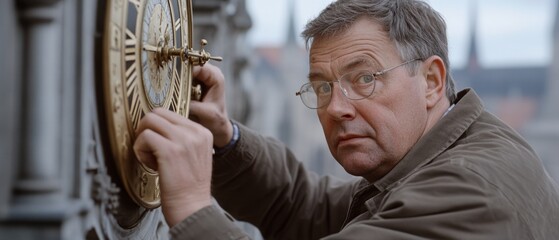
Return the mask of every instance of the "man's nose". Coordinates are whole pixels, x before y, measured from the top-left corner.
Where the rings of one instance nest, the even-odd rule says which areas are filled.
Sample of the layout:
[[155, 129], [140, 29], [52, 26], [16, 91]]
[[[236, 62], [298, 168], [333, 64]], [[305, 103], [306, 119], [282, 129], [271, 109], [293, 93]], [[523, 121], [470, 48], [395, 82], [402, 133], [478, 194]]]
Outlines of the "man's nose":
[[333, 84], [331, 94], [330, 101], [326, 107], [326, 112], [334, 118], [339, 120], [350, 119], [354, 117], [354, 107], [350, 102], [351, 100], [347, 98], [348, 93], [346, 89], [342, 88], [339, 84]]

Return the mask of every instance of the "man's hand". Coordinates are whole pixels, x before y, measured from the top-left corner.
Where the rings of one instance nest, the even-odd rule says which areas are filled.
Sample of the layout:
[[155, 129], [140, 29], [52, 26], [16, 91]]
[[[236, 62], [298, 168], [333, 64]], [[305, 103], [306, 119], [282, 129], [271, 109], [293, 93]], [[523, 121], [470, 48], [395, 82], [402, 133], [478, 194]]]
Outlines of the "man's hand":
[[211, 182], [213, 138], [211, 132], [203, 126], [173, 112], [163, 109], [155, 109], [140, 121], [137, 131], [137, 136], [134, 146], [134, 150], [139, 160], [147, 166], [158, 171], [160, 177], [159, 181], [161, 194], [162, 211], [169, 226], [173, 226], [201, 208], [211, 205]]
[[228, 117], [225, 105], [225, 85], [223, 73], [218, 68], [208, 63], [201, 67], [194, 67], [193, 73], [193, 77], [204, 84], [206, 91], [201, 101], [191, 101], [190, 106], [190, 115], [198, 121], [198, 122], [211, 131], [214, 137], [214, 145], [218, 147], [222, 147], [228, 144], [232, 137], [233, 129], [230, 121]]

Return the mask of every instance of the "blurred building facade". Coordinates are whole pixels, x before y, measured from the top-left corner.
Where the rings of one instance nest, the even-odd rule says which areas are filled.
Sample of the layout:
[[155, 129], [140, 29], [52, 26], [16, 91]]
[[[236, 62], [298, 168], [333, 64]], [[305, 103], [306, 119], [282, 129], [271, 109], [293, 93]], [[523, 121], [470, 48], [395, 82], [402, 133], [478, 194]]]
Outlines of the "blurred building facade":
[[554, 179], [559, 183], [559, 3], [556, 3], [556, 12], [553, 33], [553, 49], [552, 62], [546, 70], [546, 78], [545, 89], [541, 98], [540, 108], [536, 117], [521, 131], [528, 139], [544, 162], [548, 170]]
[[556, 13], [552, 38], [553, 46], [553, 60], [549, 65], [535, 66], [518, 66], [487, 68], [480, 64], [477, 40], [477, 8], [472, 8], [470, 39], [468, 63], [463, 69], [453, 69], [452, 73], [457, 84], [457, 89], [473, 88], [483, 100], [486, 109], [500, 118], [526, 138], [540, 157], [552, 177], [559, 183], [559, 82], [559, 10], [559, 4], [556, 4]]
[[[530, 142], [543, 161], [552, 176], [559, 181], [559, 37], [559, 18], [555, 19], [554, 50], [553, 62], [548, 66], [516, 66], [493, 68], [487, 68], [480, 63], [477, 40], [477, 9], [473, 7], [468, 62], [464, 68], [451, 69], [458, 89], [473, 88], [483, 100], [485, 107], [519, 132]], [[331, 156], [324, 139], [323, 133], [314, 110], [307, 109], [294, 94], [305, 81], [308, 70], [308, 53], [305, 48], [296, 42], [296, 34], [294, 26], [294, 16], [291, 14], [288, 20], [289, 27], [285, 46], [275, 47], [261, 47], [255, 49], [256, 57], [252, 65], [254, 82], [252, 83], [258, 91], [251, 94], [254, 111], [249, 121], [250, 126], [264, 133], [283, 140], [308, 167], [320, 174], [328, 174], [345, 178], [349, 177]], [[291, 3], [290, 14], [295, 12]]]

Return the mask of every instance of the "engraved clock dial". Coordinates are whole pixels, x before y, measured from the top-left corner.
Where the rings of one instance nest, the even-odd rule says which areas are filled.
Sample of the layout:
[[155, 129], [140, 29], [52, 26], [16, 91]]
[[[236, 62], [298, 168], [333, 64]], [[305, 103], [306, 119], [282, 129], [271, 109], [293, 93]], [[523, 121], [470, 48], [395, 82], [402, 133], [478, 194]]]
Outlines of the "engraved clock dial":
[[[157, 52], [152, 52], [143, 50], [141, 54], [141, 61], [143, 77], [143, 90], [151, 107], [160, 107], [164, 106], [165, 100], [168, 99], [173, 77], [173, 73], [175, 69], [176, 59], [170, 59], [167, 61], [159, 58]], [[153, 46], [161, 48], [171, 48], [175, 47], [174, 26], [171, 12], [171, 8], [168, 1], [162, 0], [147, 0], [143, 13], [142, 19], [141, 42], [146, 46]]]
[[134, 155], [132, 147], [135, 137], [135, 130], [141, 118], [148, 112], [157, 107], [169, 109], [186, 117], [188, 113], [188, 107], [192, 82], [191, 71], [192, 64], [186, 60], [186, 51], [191, 44], [192, 20], [191, 0], [116, 0], [107, 2], [101, 62], [103, 71], [101, 100], [105, 109], [103, 113], [106, 121], [107, 134], [110, 144], [111, 156], [115, 164], [125, 189], [131, 197], [138, 205], [150, 209], [160, 206], [159, 179], [157, 172], [139, 163]]

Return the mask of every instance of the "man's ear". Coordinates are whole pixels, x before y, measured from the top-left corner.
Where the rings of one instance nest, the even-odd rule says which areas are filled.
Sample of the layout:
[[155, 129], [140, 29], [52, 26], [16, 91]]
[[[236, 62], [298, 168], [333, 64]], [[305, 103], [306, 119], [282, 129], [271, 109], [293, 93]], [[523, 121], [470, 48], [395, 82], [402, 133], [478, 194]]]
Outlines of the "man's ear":
[[433, 108], [437, 103], [446, 97], [446, 72], [447, 70], [443, 61], [439, 56], [432, 56], [424, 61], [423, 65], [424, 73], [426, 84], [425, 94], [427, 106], [428, 110], [429, 109]]

